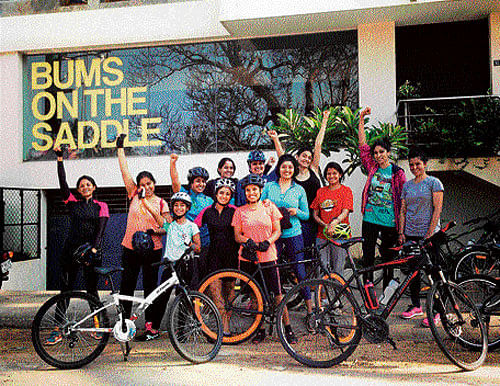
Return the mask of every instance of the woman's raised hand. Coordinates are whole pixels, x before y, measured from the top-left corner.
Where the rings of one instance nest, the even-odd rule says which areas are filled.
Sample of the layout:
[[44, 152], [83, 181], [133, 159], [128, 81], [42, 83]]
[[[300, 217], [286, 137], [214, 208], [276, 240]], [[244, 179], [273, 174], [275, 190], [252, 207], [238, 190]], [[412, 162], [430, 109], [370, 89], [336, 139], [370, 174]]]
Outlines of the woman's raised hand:
[[62, 159], [63, 155], [63, 152], [60, 146], [61, 145], [56, 145], [58, 146], [54, 146], [53, 150], [56, 155], [59, 159], [60, 156]]
[[369, 107], [367, 107], [361, 111], [360, 116], [364, 116], [363, 117], [367, 115], [370, 115], [371, 113], [371, 108]]
[[179, 155], [174, 153], [173, 152], [170, 156], [170, 162], [171, 164], [175, 164], [177, 161], [179, 157]]
[[268, 130], [267, 133], [270, 138], [273, 139], [273, 140], [278, 138], [278, 133], [274, 130]]

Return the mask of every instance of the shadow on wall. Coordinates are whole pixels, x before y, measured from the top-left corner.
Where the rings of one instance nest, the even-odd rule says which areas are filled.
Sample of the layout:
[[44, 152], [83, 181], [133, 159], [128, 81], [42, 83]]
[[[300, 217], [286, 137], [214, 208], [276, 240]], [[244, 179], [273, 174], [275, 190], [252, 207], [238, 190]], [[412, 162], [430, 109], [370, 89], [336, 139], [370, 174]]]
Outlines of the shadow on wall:
[[[452, 220], [456, 221], [457, 226], [453, 232], [460, 233], [468, 229], [460, 224], [474, 218], [489, 215], [500, 209], [500, 188], [496, 186], [462, 171], [451, 171], [449, 172], [431, 172], [431, 174], [441, 180], [445, 188], [443, 209], [441, 217], [441, 223], [444, 224]], [[471, 238], [477, 238], [479, 234], [471, 234]]]

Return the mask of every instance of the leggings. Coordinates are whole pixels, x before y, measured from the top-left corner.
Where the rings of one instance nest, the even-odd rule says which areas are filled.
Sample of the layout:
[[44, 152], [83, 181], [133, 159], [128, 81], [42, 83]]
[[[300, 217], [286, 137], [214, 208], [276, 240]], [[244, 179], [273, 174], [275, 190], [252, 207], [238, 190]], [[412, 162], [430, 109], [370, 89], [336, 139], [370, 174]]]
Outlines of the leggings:
[[[375, 252], [376, 242], [379, 236], [381, 240], [380, 253], [381, 257], [384, 262], [392, 261], [396, 255], [396, 252], [389, 249], [397, 244], [398, 234], [395, 227], [388, 227], [363, 221], [362, 226], [362, 237], [364, 238], [363, 247], [363, 266], [368, 267], [373, 266], [375, 261]], [[393, 268], [384, 268], [383, 286], [385, 288], [393, 277]], [[364, 281], [368, 280], [373, 281], [373, 272], [364, 274]]]
[[[277, 240], [275, 244], [277, 249], [279, 261], [281, 262], [285, 261], [290, 262], [299, 262], [304, 260], [304, 253], [296, 253], [304, 247], [302, 235], [295, 236], [286, 238], [281, 237], [281, 238]], [[295, 264], [294, 266], [297, 277], [300, 283], [304, 280], [306, 276], [305, 264]], [[302, 295], [306, 301], [311, 299], [310, 288], [306, 286], [302, 291]]]
[[[97, 273], [93, 269], [93, 267], [83, 266], [73, 263], [63, 264], [63, 270], [61, 284], [61, 293], [68, 291], [73, 290], [77, 275], [80, 268], [83, 268], [84, 279], [87, 292], [99, 299], [97, 288], [98, 277]], [[58, 302], [56, 308], [56, 312], [55, 316], [56, 322], [61, 323], [63, 318], [62, 318], [65, 314], [68, 306], [67, 302]]]
[[[143, 277], [144, 297], [146, 297], [157, 287], [158, 277], [158, 267], [152, 267], [150, 264], [161, 261], [162, 251], [163, 250], [159, 249], [144, 253], [140, 253], [124, 247], [122, 258], [122, 265], [124, 268], [120, 290], [120, 294], [124, 295], [133, 296], [136, 288], [138, 276], [141, 268], [143, 272]], [[154, 328], [158, 328], [162, 319], [165, 309], [160, 307], [160, 302], [156, 301], [145, 310], [145, 320], [151, 322]], [[122, 303], [127, 318], [131, 317], [132, 303], [127, 301]]]

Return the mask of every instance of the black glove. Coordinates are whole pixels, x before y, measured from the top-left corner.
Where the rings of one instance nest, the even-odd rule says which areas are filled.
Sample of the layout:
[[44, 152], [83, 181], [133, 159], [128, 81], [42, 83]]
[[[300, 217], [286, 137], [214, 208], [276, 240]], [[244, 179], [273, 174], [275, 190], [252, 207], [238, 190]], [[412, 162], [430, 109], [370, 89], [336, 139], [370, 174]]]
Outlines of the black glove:
[[248, 239], [244, 244], [243, 242], [243, 249], [246, 249], [256, 251], [258, 247], [257, 245], [252, 239]]
[[270, 246], [270, 245], [269, 241], [265, 240], [263, 241], [258, 243], [257, 250], [261, 252], [266, 252]]
[[247, 248], [243, 247], [241, 254], [241, 257], [246, 260], [251, 261], [256, 261], [258, 260], [256, 252], [256, 250], [252, 248]]
[[63, 152], [60, 148], [60, 150], [55, 150], [54, 148], [54, 153], [55, 153], [57, 157], [63, 157]]
[[102, 255], [97, 252], [98, 251], [94, 252], [91, 249], [89, 252], [89, 257], [90, 265], [98, 267], [102, 265]]
[[146, 233], [149, 235], [154, 235], [156, 233], [154, 229], [150, 228], [146, 230]]
[[124, 141], [126, 137], [126, 134], [120, 134], [117, 139], [116, 142], [116, 147], [119, 148], [123, 148], [124, 146]]

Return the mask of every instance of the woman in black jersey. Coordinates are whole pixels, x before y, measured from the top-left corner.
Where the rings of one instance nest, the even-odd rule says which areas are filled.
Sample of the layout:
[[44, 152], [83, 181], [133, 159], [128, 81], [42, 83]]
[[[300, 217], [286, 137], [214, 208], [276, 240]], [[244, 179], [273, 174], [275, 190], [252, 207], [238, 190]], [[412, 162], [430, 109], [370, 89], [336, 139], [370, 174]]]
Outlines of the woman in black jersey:
[[[303, 148], [299, 149], [295, 156], [298, 162], [299, 168], [299, 172], [295, 178], [296, 182], [303, 187], [306, 193], [310, 214], [309, 219], [305, 221], [301, 221], [302, 233], [305, 248], [315, 243], [317, 230], [317, 225], [314, 220], [313, 211], [310, 207], [316, 196], [317, 192], [322, 185], [320, 178], [321, 174], [319, 168], [322, 146], [330, 113], [330, 109], [326, 109], [323, 113], [321, 125], [315, 141], [314, 151], [308, 148]], [[267, 132], [274, 144], [278, 157], [281, 157], [285, 152], [276, 131], [271, 130]]]
[[[62, 198], [69, 212], [70, 224], [69, 234], [60, 257], [60, 263], [62, 270], [61, 292], [72, 290], [79, 270], [82, 266], [74, 260], [73, 255], [75, 250], [86, 243], [90, 243], [90, 261], [99, 262], [98, 254], [109, 214], [109, 210], [106, 203], [95, 200], [93, 196], [97, 187], [93, 178], [86, 175], [79, 177], [76, 186], [78, 194], [74, 195], [70, 192], [67, 182], [63, 162], [63, 151], [59, 148], [54, 148], [57, 158], [57, 168], [59, 184]], [[98, 276], [91, 265], [83, 265], [83, 273], [87, 292], [98, 297], [97, 286]], [[45, 345], [53, 345], [58, 343], [62, 340], [60, 331], [56, 328], [46, 341]], [[64, 315], [67, 305], [57, 303], [56, 320]]]
[[[234, 238], [234, 229], [231, 224], [236, 207], [229, 203], [235, 192], [236, 186], [232, 179], [224, 178], [216, 179], [214, 186], [215, 198], [215, 203], [203, 210], [194, 221], [198, 226], [207, 225], [210, 237], [210, 243], [207, 258], [208, 274], [221, 269], [234, 268], [238, 268], [238, 255], [239, 245]], [[224, 334], [229, 337], [229, 315], [224, 311], [223, 297], [231, 298], [234, 291], [234, 281], [230, 280], [222, 283], [218, 282], [214, 282], [210, 289], [213, 295], [213, 299], [220, 311], [223, 322]]]

